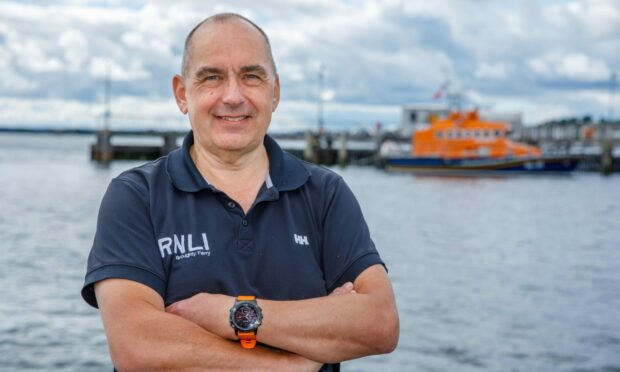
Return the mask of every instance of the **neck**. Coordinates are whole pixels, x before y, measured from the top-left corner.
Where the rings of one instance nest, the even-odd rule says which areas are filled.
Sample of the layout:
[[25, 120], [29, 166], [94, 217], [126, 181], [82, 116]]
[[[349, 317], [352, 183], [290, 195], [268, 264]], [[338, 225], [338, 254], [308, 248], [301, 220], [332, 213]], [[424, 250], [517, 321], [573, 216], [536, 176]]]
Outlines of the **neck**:
[[269, 159], [265, 148], [262, 143], [255, 149], [241, 153], [223, 154], [210, 152], [208, 149], [200, 147], [195, 143], [190, 149], [190, 155], [200, 173], [209, 183], [225, 193], [239, 204], [247, 214], [254, 201], [260, 188], [266, 179], [269, 169]]

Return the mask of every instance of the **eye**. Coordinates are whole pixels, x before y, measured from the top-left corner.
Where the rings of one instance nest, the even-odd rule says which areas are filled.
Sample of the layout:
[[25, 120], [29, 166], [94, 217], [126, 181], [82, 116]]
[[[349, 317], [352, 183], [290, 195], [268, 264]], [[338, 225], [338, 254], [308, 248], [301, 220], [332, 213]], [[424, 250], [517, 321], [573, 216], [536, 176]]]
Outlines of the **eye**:
[[224, 78], [221, 75], [217, 74], [210, 74], [204, 76], [199, 79], [199, 84], [203, 84], [204, 86], [214, 88], [218, 86]]
[[256, 86], [261, 84], [263, 80], [259, 75], [253, 74], [246, 74], [242, 76], [247, 85], [252, 86]]

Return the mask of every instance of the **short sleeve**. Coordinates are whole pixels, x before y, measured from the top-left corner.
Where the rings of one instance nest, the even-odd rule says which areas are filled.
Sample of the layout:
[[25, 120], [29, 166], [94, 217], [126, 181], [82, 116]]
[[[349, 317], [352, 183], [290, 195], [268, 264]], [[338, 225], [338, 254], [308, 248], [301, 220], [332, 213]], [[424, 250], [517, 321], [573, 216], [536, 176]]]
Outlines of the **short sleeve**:
[[94, 307], [98, 307], [93, 287], [96, 282], [110, 278], [119, 278], [133, 280], [148, 286], [156, 291], [164, 298], [165, 294], [165, 276], [162, 261], [158, 251], [151, 221], [146, 186], [141, 189], [139, 185], [131, 180], [116, 178], [110, 184], [103, 198], [99, 212], [96, 232], [93, 245], [88, 260], [85, 282], [81, 294], [85, 301]]
[[329, 192], [331, 196], [326, 209], [323, 225], [323, 262], [326, 285], [329, 292], [348, 281], [353, 282], [361, 272], [373, 265], [383, 263], [370, 236], [369, 230], [359, 205], [353, 193], [339, 176], [336, 183], [331, 186]]

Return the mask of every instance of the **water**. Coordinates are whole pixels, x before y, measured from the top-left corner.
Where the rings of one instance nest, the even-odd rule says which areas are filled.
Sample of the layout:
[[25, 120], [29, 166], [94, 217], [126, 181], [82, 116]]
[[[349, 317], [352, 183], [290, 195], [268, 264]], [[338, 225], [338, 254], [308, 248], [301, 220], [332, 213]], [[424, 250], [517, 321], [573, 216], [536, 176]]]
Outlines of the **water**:
[[[398, 349], [390, 355], [369, 357], [343, 364], [343, 371], [614, 371], [620, 371], [620, 176], [604, 177], [597, 174], [578, 174], [568, 177], [468, 178], [436, 178], [386, 173], [372, 168], [351, 168], [337, 171], [343, 175], [360, 201], [375, 241], [390, 270], [400, 312], [401, 334]], [[137, 162], [116, 162], [105, 168], [89, 162], [87, 155], [91, 137], [1, 134], [0, 139], [0, 333], [0, 371], [111, 371], [106, 341], [97, 311], [86, 305], [79, 296], [87, 255], [92, 241], [99, 202], [110, 178]]]

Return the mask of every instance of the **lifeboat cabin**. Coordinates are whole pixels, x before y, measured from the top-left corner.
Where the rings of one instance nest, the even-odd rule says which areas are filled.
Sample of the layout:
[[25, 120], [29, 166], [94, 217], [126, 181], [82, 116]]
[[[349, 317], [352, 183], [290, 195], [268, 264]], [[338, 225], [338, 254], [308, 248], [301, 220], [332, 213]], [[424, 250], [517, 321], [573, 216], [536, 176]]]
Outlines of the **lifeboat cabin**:
[[416, 131], [412, 136], [412, 156], [418, 158], [466, 159], [497, 158], [511, 158], [536, 157], [541, 155], [541, 151], [537, 147], [513, 141], [507, 138], [507, 132], [510, 128], [509, 124], [496, 122], [482, 121], [475, 110], [470, 112], [454, 112], [444, 119], [436, 119], [432, 121], [429, 128]]

